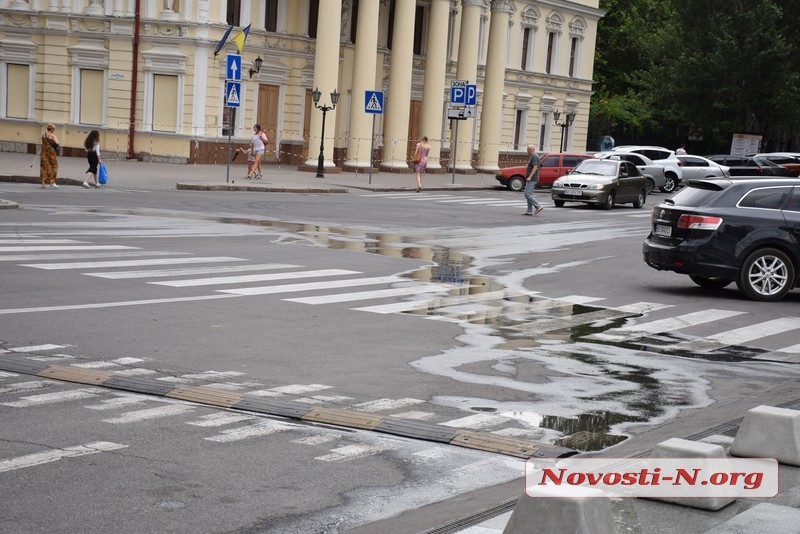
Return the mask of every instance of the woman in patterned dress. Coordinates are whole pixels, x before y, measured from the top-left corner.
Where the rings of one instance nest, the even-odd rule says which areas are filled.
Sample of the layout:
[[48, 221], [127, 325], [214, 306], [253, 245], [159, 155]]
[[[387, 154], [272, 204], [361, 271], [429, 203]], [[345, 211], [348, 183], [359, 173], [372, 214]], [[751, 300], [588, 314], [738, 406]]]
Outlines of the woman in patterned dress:
[[59, 188], [56, 182], [58, 171], [58, 163], [57, 150], [59, 147], [58, 139], [55, 134], [55, 124], [49, 123], [46, 128], [45, 132], [42, 136], [42, 144], [40, 158], [40, 180], [41, 188], [45, 188], [48, 183], [53, 188]]

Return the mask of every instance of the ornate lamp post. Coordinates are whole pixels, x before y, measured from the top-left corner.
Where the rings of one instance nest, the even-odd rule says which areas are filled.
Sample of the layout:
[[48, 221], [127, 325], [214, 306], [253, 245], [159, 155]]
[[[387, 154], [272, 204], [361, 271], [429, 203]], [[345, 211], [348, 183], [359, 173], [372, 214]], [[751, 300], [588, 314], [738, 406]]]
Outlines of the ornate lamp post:
[[330, 94], [331, 100], [331, 106], [324, 105], [320, 106], [319, 103], [321, 93], [317, 87], [312, 92], [312, 99], [315, 107], [323, 112], [322, 125], [322, 130], [320, 142], [320, 152], [318, 160], [318, 165], [316, 177], [320, 178], [324, 178], [324, 145], [325, 125], [326, 113], [331, 110], [335, 109], [337, 103], [339, 98], [339, 93], [335, 90]]
[[254, 64], [255, 68], [250, 68], [249, 71], [249, 77], [252, 78], [254, 74], [255, 74], [259, 73], [262, 66], [263, 62], [262, 58], [260, 58], [260, 54], [254, 61]]
[[564, 122], [559, 122], [561, 114], [557, 109], [553, 114], [554, 118], [555, 125], [561, 127], [560, 152], [563, 152], [565, 148], [564, 146], [565, 138], [565, 131], [573, 124], [576, 114], [574, 110], [570, 111], [566, 114]]

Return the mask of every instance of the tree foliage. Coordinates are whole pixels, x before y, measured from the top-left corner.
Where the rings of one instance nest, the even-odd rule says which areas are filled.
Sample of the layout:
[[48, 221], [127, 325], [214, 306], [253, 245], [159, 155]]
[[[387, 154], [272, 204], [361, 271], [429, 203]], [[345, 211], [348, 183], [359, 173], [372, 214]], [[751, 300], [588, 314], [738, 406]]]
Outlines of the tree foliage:
[[800, 5], [794, 0], [601, 0], [600, 5], [607, 13], [599, 23], [595, 64], [596, 84], [590, 113], [590, 140], [610, 133], [619, 142], [646, 142], [669, 146], [686, 141], [695, 153], [728, 151], [732, 133], [756, 133], [764, 136], [763, 149], [792, 150], [797, 146], [797, 126], [800, 120], [800, 44], [791, 38], [800, 31]]

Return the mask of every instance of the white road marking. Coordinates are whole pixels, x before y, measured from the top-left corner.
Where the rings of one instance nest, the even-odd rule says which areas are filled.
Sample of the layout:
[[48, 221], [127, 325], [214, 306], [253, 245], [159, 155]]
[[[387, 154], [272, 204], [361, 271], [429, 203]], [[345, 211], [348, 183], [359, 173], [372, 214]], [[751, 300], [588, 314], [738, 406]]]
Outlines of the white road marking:
[[356, 459], [377, 454], [387, 449], [385, 447], [363, 444], [353, 444], [337, 448], [332, 450], [329, 454], [317, 457], [314, 459], [322, 461], [350, 461]]
[[706, 337], [705, 339], [727, 345], [738, 345], [764, 337], [782, 333], [793, 330], [800, 329], [800, 319], [795, 317], [785, 317], [755, 324], [744, 327], [731, 330]]
[[75, 389], [73, 390], [22, 397], [21, 400], [12, 402], [0, 403], [2, 405], [18, 408], [22, 408], [38, 406], [82, 399], [93, 398], [100, 394], [102, 390], [96, 389]]
[[309, 291], [323, 289], [331, 289], [348, 287], [392, 283], [409, 280], [398, 276], [387, 276], [381, 277], [340, 280], [335, 280], [324, 282], [314, 282], [295, 284], [289, 284], [273, 286], [266, 286], [220, 290], [216, 290], [217, 292], [240, 296], [246, 296], [292, 292]]
[[508, 295], [505, 290], [496, 291], [451, 297], [436, 298], [418, 301], [403, 302], [365, 307], [355, 308], [353, 310], [382, 314], [398, 313], [420, 309], [434, 309], [457, 305], [487, 301], [501, 300]]
[[134, 368], [132, 369], [128, 369], [114, 372], [114, 375], [129, 376], [136, 376], [154, 374], [157, 372], [149, 369], [141, 368]]
[[361, 274], [359, 271], [355, 271], [338, 269], [322, 269], [324, 270], [298, 271], [278, 273], [205, 278], [199, 279], [179, 280], [156, 282], [148, 282], [149, 284], [173, 287], [191, 287], [213, 285], [257, 282], [318, 277], [337, 276]]
[[376, 412], [396, 409], [414, 405], [426, 402], [420, 399], [408, 398], [394, 399], [384, 398], [352, 405], [352, 408], [367, 412]]
[[296, 268], [300, 268], [303, 266], [291, 264], [257, 264], [253, 265], [215, 266], [193, 268], [128, 271], [97, 273], [82, 273], [86, 275], [107, 279], [124, 279], [151, 278], [173, 276], [191, 276], [203, 274], [208, 274], [232, 272], [240, 272]]
[[212, 379], [216, 380], [231, 377], [235, 377], [244, 375], [246, 373], [234, 371], [206, 371], [201, 373], [187, 374], [181, 375], [181, 378], [194, 379], [198, 379], [205, 380]]
[[800, 353], [800, 344], [799, 344], [777, 349], [777, 352], [796, 353]]
[[145, 360], [141, 358], [127, 357], [118, 358], [110, 361], [120, 365], [130, 365], [135, 363], [139, 363]]
[[435, 415], [434, 413], [418, 411], [410, 411], [392, 415], [393, 418], [409, 419], [414, 420], [426, 420], [431, 419]]
[[160, 299], [155, 299], [132, 301], [123, 301], [104, 303], [85, 304], [54, 306], [49, 306], [32, 308], [0, 309], [0, 315], [6, 315], [24, 313], [34, 313], [56, 311], [64, 311], [107, 308], [156, 304], [210, 300], [222, 298], [237, 297], [242, 295], [229, 294], [225, 295], [211, 295], [191, 297], [183, 297]]
[[320, 445], [341, 439], [341, 437], [333, 434], [323, 434], [321, 435], [311, 436], [298, 439], [291, 442], [294, 443], [303, 445], [312, 446]]
[[257, 396], [279, 396], [284, 394], [291, 395], [298, 395], [332, 388], [332, 386], [317, 384], [309, 384], [305, 385], [301, 384], [289, 385], [281, 386], [264, 390], [256, 390], [247, 394]]
[[283, 299], [290, 302], [295, 302], [305, 304], [316, 305], [345, 302], [374, 299], [398, 296], [437, 292], [442, 292], [452, 290], [453, 286], [441, 285], [422, 285], [380, 290], [361, 292], [344, 293], [342, 294]]
[[21, 347], [15, 347], [9, 348], [9, 351], [16, 352], [36, 352], [53, 350], [68, 347], [69, 345], [42, 344], [42, 345], [25, 346]]
[[101, 420], [104, 422], [114, 424], [123, 424], [132, 423], [178, 415], [193, 410], [193, 406], [181, 404], [170, 405], [124, 413], [118, 417]]
[[101, 401], [99, 404], [91, 405], [86, 405], [85, 408], [95, 410], [101, 411], [117, 409], [130, 406], [134, 404], [139, 404], [153, 399], [144, 396], [134, 395], [125, 395]]
[[500, 424], [506, 423], [510, 420], [503, 416], [488, 414], [477, 414], [441, 423], [441, 425], [456, 428], [466, 428], [479, 429]]
[[85, 241], [81, 241], [70, 239], [20, 239], [16, 240], [10, 239], [0, 239], [0, 245], [28, 245], [35, 244], [40, 245], [45, 244], [49, 245], [58, 244], [78, 244], [85, 243]]
[[244, 421], [255, 419], [255, 416], [229, 413], [216, 413], [203, 416], [197, 421], [192, 421], [185, 423], [187, 424], [200, 427], [217, 427]]
[[23, 391], [29, 391], [42, 388], [48, 385], [54, 384], [57, 382], [47, 381], [28, 381], [16, 383], [0, 389], [0, 394], [9, 393], [17, 393]]
[[83, 253], [79, 254], [38, 254], [16, 255], [0, 255], [0, 261], [36, 261], [51, 260], [84, 259], [131, 257], [154, 256], [170, 256], [187, 255], [190, 253], [176, 252], [164, 252], [130, 251], [132, 252]]
[[712, 309], [708, 309], [665, 319], [619, 327], [603, 333], [594, 334], [586, 338], [610, 341], [622, 341], [628, 339], [677, 330], [744, 314], [745, 312]]
[[615, 308], [616, 310], [633, 314], [642, 314], [667, 308], [674, 307], [674, 305], [646, 302], [640, 302], [622, 306]]
[[563, 296], [557, 298], [558, 301], [565, 302], [572, 304], [584, 304], [601, 300], [605, 300], [605, 297], [594, 297], [575, 295], [569, 295]]
[[15, 458], [0, 460], [0, 472], [3, 472], [40, 465], [66, 458], [71, 458], [122, 449], [128, 446], [109, 442], [93, 442], [86, 444], [22, 456]]
[[260, 423], [235, 429], [224, 430], [221, 434], [214, 436], [203, 438], [206, 440], [221, 443], [227, 443], [267, 435], [297, 428], [296, 426], [285, 423], [273, 421], [265, 421]]
[[233, 257], [195, 257], [187, 258], [173, 258], [130, 260], [99, 261], [95, 262], [50, 263], [48, 264], [24, 264], [20, 266], [51, 270], [82, 269], [109, 268], [110, 267], [127, 267], [153, 265], [189, 264], [196, 263], [216, 263], [225, 262], [246, 261], [245, 259]]
[[62, 251], [115, 250], [130, 250], [139, 249], [140, 247], [127, 246], [121, 245], [76, 245], [72, 246], [68, 245], [59, 246], [53, 245], [45, 245], [43, 246], [6, 246], [0, 247], [0, 252], [17, 252]]

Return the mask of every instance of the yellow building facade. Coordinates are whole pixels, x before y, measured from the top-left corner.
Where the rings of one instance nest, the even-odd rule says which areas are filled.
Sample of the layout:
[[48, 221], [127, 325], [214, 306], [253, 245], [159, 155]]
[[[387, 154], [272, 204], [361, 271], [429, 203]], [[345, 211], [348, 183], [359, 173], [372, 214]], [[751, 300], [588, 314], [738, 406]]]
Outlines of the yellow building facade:
[[[81, 155], [83, 140], [90, 129], [100, 130], [103, 155], [162, 161], [216, 163], [228, 161], [228, 138], [235, 147], [249, 144], [253, 124], [259, 123], [268, 134], [267, 161], [315, 170], [321, 153], [326, 172], [365, 172], [371, 165], [385, 172], [407, 172], [411, 152], [422, 135], [430, 138], [429, 172], [492, 172], [507, 163], [522, 160], [528, 143], [543, 151], [585, 151], [597, 24], [603, 13], [593, 0], [0, 0], [0, 150], [33, 153], [46, 123], [54, 123], [66, 155]], [[231, 100], [227, 55], [239, 53], [233, 38], [250, 26], [241, 52], [240, 89]], [[450, 99], [462, 82], [475, 87], [474, 105], [463, 109]], [[384, 94], [379, 110], [366, 97], [376, 91]], [[316, 104], [312, 99], [315, 87], [321, 96]], [[331, 98], [334, 90], [339, 97], [334, 108]]]

